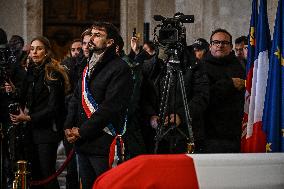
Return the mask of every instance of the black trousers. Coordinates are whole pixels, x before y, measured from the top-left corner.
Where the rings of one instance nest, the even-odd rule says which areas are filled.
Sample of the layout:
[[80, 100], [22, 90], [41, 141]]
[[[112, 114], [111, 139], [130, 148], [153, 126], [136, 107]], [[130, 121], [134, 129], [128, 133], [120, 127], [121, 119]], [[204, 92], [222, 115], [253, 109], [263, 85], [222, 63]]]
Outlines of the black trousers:
[[79, 172], [82, 184], [82, 189], [92, 189], [94, 182], [97, 178], [99, 176], [103, 173], [109, 169], [109, 167], [108, 163], [109, 159], [108, 156], [100, 156], [78, 153], [79, 167]]
[[[47, 178], [56, 172], [56, 163], [57, 153], [58, 143], [48, 143], [46, 144], [35, 144], [33, 145], [33, 149], [32, 168], [32, 180], [42, 180]], [[57, 178], [56, 179], [45, 185], [35, 186], [30, 187], [33, 189], [60, 189], [59, 184]]]

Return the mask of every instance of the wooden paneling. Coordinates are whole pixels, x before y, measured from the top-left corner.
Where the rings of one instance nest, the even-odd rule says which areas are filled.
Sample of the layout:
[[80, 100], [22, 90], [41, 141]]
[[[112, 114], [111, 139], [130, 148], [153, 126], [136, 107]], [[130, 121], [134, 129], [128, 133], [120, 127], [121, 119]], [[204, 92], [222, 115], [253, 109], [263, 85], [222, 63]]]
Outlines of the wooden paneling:
[[44, 9], [43, 32], [45, 36], [49, 39], [53, 48], [54, 54], [57, 59], [61, 60], [65, 56], [68, 51], [69, 46], [71, 41], [76, 38], [80, 38], [81, 33], [87, 28], [91, 26], [94, 21], [98, 20], [111, 22], [119, 28], [120, 22], [120, 0], [44, 0]]

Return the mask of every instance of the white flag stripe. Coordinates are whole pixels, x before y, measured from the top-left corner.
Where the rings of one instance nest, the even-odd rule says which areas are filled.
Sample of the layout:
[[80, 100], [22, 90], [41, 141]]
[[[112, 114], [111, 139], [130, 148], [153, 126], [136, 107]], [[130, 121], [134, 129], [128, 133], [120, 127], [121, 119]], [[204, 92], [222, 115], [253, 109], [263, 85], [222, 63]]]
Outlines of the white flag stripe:
[[258, 57], [258, 65], [257, 74], [259, 77], [256, 84], [256, 97], [255, 102], [256, 100], [254, 119], [254, 123], [261, 121], [262, 121], [264, 105], [266, 91], [268, 74], [269, 65], [268, 50], [265, 51], [260, 53]]
[[268, 50], [262, 52], [260, 52], [257, 59], [255, 60], [254, 65], [254, 71], [252, 81], [252, 87], [250, 101], [248, 118], [247, 129], [247, 134], [246, 138], [248, 138], [252, 136], [253, 128], [253, 124], [262, 120], [264, 105], [265, 96], [267, 83], [269, 64], [268, 54]]

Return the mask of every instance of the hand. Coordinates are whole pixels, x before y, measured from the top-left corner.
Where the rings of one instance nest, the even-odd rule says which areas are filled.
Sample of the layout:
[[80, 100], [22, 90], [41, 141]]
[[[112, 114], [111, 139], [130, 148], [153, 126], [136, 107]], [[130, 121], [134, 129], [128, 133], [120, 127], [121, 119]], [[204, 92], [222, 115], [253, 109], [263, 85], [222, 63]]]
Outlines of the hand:
[[165, 123], [163, 124], [168, 125], [169, 123], [172, 124], [176, 124], [174, 125], [179, 126], [181, 124], [181, 120], [179, 115], [177, 114], [170, 114], [170, 121], [168, 115], [165, 119]]
[[79, 129], [78, 127], [74, 127], [71, 129], [67, 129], [65, 130], [65, 134], [66, 138], [69, 143], [73, 143], [75, 142], [81, 137], [79, 133]]
[[131, 40], [131, 48], [135, 53], [136, 54], [140, 53], [139, 52], [139, 38], [135, 37], [132, 37]]
[[245, 80], [238, 78], [232, 78], [233, 83], [235, 88], [238, 90], [242, 90], [245, 86]]
[[20, 109], [20, 111], [19, 115], [10, 114], [10, 118], [13, 124], [19, 124], [21, 122], [29, 121], [31, 120], [30, 116], [24, 113], [22, 109]]
[[158, 126], [159, 116], [151, 116], [150, 120], [150, 124], [152, 128], [156, 129]]
[[64, 131], [66, 139], [67, 138], [71, 136], [71, 129], [65, 129]]
[[77, 127], [73, 127], [71, 131], [72, 134], [78, 138], [80, 138], [81, 137], [79, 133], [79, 128]]
[[70, 141], [73, 141], [75, 138], [76, 137], [72, 135], [71, 129], [66, 129], [64, 130], [65, 136], [66, 138], [69, 143], [73, 143]]

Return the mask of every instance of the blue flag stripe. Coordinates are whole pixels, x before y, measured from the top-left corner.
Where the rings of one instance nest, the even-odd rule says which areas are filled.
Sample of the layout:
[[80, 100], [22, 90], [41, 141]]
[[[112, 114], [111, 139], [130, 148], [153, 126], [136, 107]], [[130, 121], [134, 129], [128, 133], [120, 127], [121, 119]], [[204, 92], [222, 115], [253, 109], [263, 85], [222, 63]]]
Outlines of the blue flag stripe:
[[252, 10], [250, 23], [249, 34], [248, 51], [248, 55], [246, 69], [246, 76], [253, 65], [255, 58], [254, 60], [255, 50], [255, 46], [256, 34], [255, 34], [257, 26], [258, 11], [257, 7], [258, 3], [258, 0], [253, 0], [252, 6]]
[[277, 12], [275, 22], [273, 40], [270, 58], [268, 81], [265, 103], [264, 107], [263, 126], [264, 131], [267, 133], [267, 148], [268, 152], [284, 152], [284, 68], [281, 62], [283, 58], [284, 50], [284, 31], [283, 16], [284, 7], [283, 0], [279, 0]]

